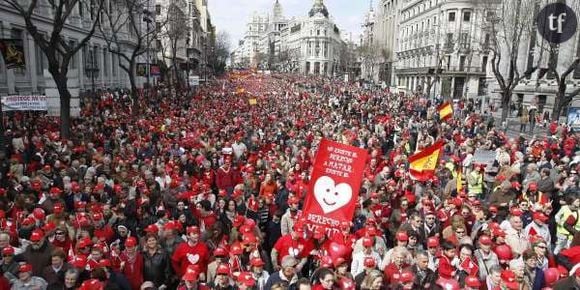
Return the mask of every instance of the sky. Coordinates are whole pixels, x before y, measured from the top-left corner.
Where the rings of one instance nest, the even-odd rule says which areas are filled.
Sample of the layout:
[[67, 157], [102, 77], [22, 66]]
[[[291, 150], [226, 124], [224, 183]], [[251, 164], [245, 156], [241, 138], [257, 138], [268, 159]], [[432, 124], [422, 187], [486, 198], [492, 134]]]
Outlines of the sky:
[[[248, 20], [254, 11], [263, 14], [267, 12], [271, 15], [272, 7], [276, 0], [209, 0], [208, 5], [212, 22], [216, 27], [216, 31], [225, 31], [229, 34], [233, 48], [243, 36]], [[324, 0], [324, 3], [335, 23], [341, 29], [343, 38], [352, 32], [353, 41], [357, 39], [362, 30], [362, 23], [365, 15], [368, 11], [370, 6], [369, 0]], [[315, 0], [278, 0], [283, 8], [283, 13], [287, 18], [305, 16], [307, 15]]]

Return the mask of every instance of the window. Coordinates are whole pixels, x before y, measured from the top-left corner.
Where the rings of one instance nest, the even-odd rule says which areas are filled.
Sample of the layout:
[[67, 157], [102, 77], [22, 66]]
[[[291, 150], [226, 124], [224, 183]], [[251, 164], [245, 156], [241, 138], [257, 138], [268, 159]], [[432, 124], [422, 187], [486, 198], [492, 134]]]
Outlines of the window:
[[450, 12], [448, 16], [448, 21], [451, 22], [455, 22], [455, 14], [456, 16], [455, 12]]
[[483, 56], [482, 61], [482, 72], [486, 72], [488, 61], [488, 56]]
[[469, 22], [471, 17], [471, 11], [465, 11], [463, 15], [463, 21], [465, 22]]
[[465, 67], [465, 64], [466, 58], [463, 54], [461, 57], [460, 55], [460, 60], [459, 69], [460, 71], [464, 71]]
[[448, 49], [453, 49], [453, 33], [447, 33], [446, 41], [445, 44], [445, 48]]
[[[11, 38], [15, 40], [17, 45], [21, 45], [23, 48], [23, 50], [25, 62], [27, 61], [26, 51], [23, 40], [23, 31], [20, 29], [12, 28], [11, 33]], [[14, 69], [14, 73], [18, 75], [25, 75], [26, 73], [26, 67], [19, 67]]]
[[105, 48], [103, 48], [103, 75], [106, 76], [108, 75], [108, 64], [107, 49]]
[[[78, 64], [77, 59], [78, 54], [76, 54], [72, 56], [69, 62], [69, 68], [72, 69], [76, 69], [78, 68]], [[76, 42], [74, 40], [70, 40], [69, 42], [69, 46], [72, 48], [74, 48], [76, 46]]]
[[160, 15], [161, 13], [161, 5], [159, 4], [158, 3], [155, 7], [155, 9], [156, 15]]

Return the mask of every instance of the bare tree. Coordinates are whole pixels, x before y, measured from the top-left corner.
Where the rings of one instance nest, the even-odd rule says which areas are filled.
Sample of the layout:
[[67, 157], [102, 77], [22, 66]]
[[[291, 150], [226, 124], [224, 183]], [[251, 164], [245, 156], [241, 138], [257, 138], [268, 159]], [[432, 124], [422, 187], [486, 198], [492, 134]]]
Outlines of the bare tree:
[[[71, 124], [70, 119], [70, 106], [71, 94], [68, 87], [68, 79], [67, 74], [69, 69], [69, 65], [72, 59], [76, 54], [91, 38], [100, 22], [100, 15], [104, 4], [104, 0], [47, 0], [48, 9], [44, 8], [42, 4], [40, 6], [38, 0], [21, 1], [17, 0], [2, 0], [15, 10], [18, 15], [24, 20], [26, 31], [31, 35], [35, 42], [47, 58], [48, 64], [48, 70], [52, 77], [59, 93], [60, 102], [61, 136], [68, 139], [71, 132], [70, 128]], [[79, 9], [90, 12], [90, 17], [82, 20], [88, 23], [86, 32], [82, 32], [83, 37], [76, 42], [72, 42], [67, 40], [63, 31], [68, 24], [70, 16]], [[38, 15], [49, 13], [52, 21], [46, 34], [39, 29], [39, 20]]]
[[499, 86], [501, 96], [502, 112], [502, 122], [507, 119], [508, 114], [513, 92], [523, 78], [530, 77], [532, 73], [538, 69], [538, 64], [536, 63], [526, 67], [519, 65], [521, 53], [520, 44], [527, 40], [536, 33], [534, 19], [536, 13], [538, 8], [536, 0], [486, 0], [481, 2], [487, 7], [487, 28], [490, 33], [491, 68]]
[[[99, 26], [101, 33], [107, 44], [109, 51], [120, 58], [119, 66], [126, 72], [129, 78], [133, 98], [137, 97], [137, 87], [135, 77], [137, 59], [146, 52], [152, 42], [155, 38], [156, 33], [162, 27], [150, 27], [151, 18], [149, 18], [150, 11], [146, 10], [149, 0], [117, 0], [115, 9], [106, 12], [103, 19], [107, 24], [105, 29], [101, 26]], [[146, 29], [142, 29], [142, 20], [147, 22]], [[123, 47], [129, 47], [129, 54], [126, 53]], [[130, 47], [125, 43], [131, 43]]]
[[[547, 73], [552, 75], [554, 79], [555, 78], [557, 86], [556, 93], [552, 115], [552, 120], [557, 121], [561, 114], [563, 109], [567, 107], [574, 97], [580, 94], [580, 88], [577, 88], [571, 92], [567, 94], [567, 80], [570, 75], [577, 69], [580, 64], [580, 58], [577, 57], [572, 60], [568, 60], [568, 65], [564, 67], [564, 70], [561, 74], [558, 70], [558, 66], [557, 62], [550, 61], [548, 64]], [[555, 45], [551, 45], [550, 53], [551, 59], [557, 53], [558, 47]]]
[[379, 63], [380, 57], [377, 52], [380, 51], [377, 45], [371, 44], [363, 44], [359, 49], [362, 62], [362, 65], [365, 69], [365, 73], [370, 79], [374, 79], [374, 75], [376, 67]]
[[165, 16], [163, 20], [164, 26], [160, 29], [159, 36], [162, 40], [160, 44], [163, 58], [172, 61], [168, 69], [173, 71], [173, 84], [175, 88], [180, 87], [178, 56], [180, 49], [185, 50], [188, 41], [188, 37], [190, 29], [189, 22], [185, 13], [187, 4], [182, 0], [170, 0], [167, 6]]
[[230, 38], [228, 33], [224, 31], [220, 31], [217, 35], [215, 41], [215, 46], [211, 53], [209, 57], [209, 64], [213, 69], [213, 70], [217, 75], [225, 73], [226, 62], [230, 54]]

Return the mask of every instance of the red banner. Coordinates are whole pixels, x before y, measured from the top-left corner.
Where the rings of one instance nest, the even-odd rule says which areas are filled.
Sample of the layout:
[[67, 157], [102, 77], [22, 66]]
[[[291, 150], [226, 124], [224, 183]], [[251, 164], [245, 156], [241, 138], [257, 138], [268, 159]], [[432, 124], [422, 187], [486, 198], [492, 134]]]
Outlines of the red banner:
[[363, 149], [323, 139], [320, 143], [309, 185], [308, 193], [304, 204], [303, 215], [309, 223], [324, 227], [330, 230], [333, 228], [337, 229], [342, 221], [352, 221], [353, 217], [368, 153]]

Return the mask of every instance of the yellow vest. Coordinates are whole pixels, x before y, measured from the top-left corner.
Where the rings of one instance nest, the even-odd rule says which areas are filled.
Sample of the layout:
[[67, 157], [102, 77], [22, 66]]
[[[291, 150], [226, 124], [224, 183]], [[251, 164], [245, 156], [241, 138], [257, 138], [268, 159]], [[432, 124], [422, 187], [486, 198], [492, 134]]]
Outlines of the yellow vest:
[[565, 229], [564, 225], [570, 215], [574, 215], [574, 216], [576, 220], [575, 226], [574, 224], [575, 229], [580, 231], [580, 224], [579, 222], [580, 214], [578, 210], [574, 211], [570, 210], [569, 206], [566, 205], [561, 208], [561, 212], [560, 216], [559, 221], [557, 224], [557, 234], [564, 235], [562, 236], [567, 236], [569, 240], [573, 240], [573, 235], [566, 229]]
[[475, 171], [473, 171], [469, 174], [471, 175], [471, 179], [476, 178], [477, 181], [476, 184], [471, 184], [468, 179], [468, 192], [470, 193], [474, 193], [479, 195], [483, 193], [483, 174], [477, 174], [477, 172]]

